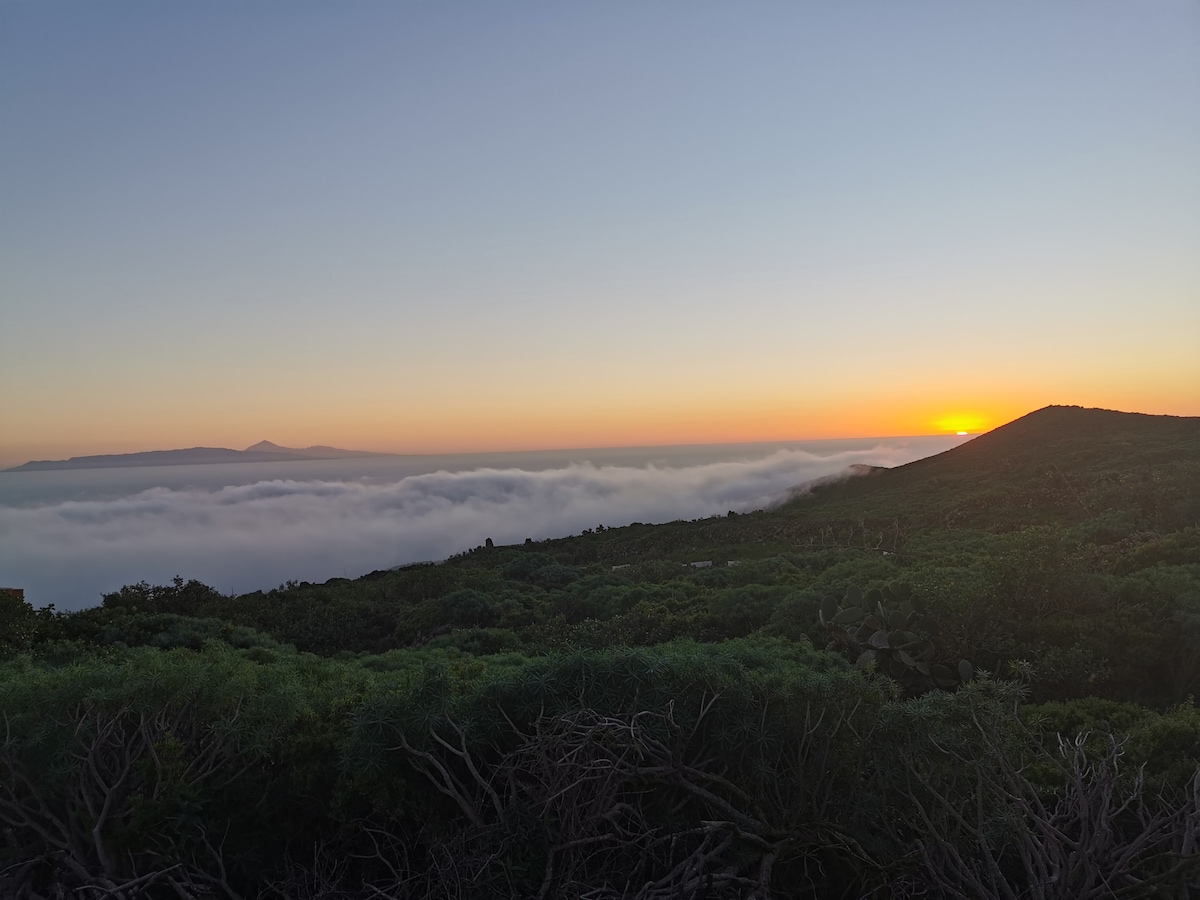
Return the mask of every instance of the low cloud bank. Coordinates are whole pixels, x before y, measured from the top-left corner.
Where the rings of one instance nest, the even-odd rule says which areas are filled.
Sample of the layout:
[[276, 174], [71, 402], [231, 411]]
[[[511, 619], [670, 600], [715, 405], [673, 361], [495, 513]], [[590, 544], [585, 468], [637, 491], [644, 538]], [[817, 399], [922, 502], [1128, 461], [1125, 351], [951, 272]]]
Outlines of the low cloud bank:
[[391, 482], [273, 480], [212, 490], [155, 488], [117, 499], [71, 501], [28, 507], [0, 507], [0, 584], [23, 587], [34, 605], [53, 603], [63, 610], [97, 605], [103, 593], [140, 580], [161, 584], [177, 574], [205, 582], [226, 593], [268, 589], [290, 579], [317, 581], [352, 576], [412, 561], [440, 559], [483, 543], [489, 536], [499, 545], [566, 535], [593, 527], [670, 521], [767, 507], [785, 498], [797, 484], [847, 471], [852, 464], [894, 466], [913, 459], [911, 448], [884, 445], [825, 456], [783, 449], [760, 460], [712, 463], [678, 468], [576, 465], [536, 472], [514, 469], [483, 469], [414, 475]]

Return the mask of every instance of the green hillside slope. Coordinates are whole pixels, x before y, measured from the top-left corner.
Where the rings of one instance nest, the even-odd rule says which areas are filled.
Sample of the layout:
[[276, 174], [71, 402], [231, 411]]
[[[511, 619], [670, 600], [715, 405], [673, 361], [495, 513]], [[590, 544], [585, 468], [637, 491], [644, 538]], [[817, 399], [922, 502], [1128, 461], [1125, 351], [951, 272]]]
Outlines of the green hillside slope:
[[859, 514], [875, 520], [891, 516], [928, 524], [969, 524], [984, 528], [1002, 528], [1035, 523], [1080, 522], [1116, 511], [1141, 529], [1169, 530], [1200, 522], [1200, 418], [1157, 416], [1073, 407], [1049, 407], [1029, 414], [947, 452], [890, 470], [874, 470], [871, 475], [818, 489], [810, 498], [795, 501], [787, 511], [799, 515]]

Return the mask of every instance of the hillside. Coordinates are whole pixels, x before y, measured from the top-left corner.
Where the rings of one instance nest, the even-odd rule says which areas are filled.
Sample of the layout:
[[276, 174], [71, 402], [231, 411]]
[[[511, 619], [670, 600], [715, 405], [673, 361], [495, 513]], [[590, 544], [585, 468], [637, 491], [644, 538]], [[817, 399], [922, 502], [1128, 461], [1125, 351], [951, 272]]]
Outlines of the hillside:
[[1029, 414], [944, 453], [889, 470], [877, 470], [867, 479], [853, 479], [826, 486], [791, 503], [784, 512], [801, 517], [852, 515], [878, 522], [890, 517], [909, 524], [969, 525], [998, 531], [1038, 523], [1076, 523], [1115, 512], [1140, 529], [1171, 530], [1200, 522], [1200, 418], [1157, 416], [1073, 407], [1049, 407]]
[[1023, 417], [946, 452], [893, 469], [874, 468], [822, 483], [770, 512], [656, 526], [634, 526], [543, 543], [578, 563], [593, 560], [627, 563], [668, 557], [680, 561], [760, 557], [815, 546], [846, 546], [896, 552], [914, 550], [943, 532], [1007, 533], [1034, 526], [1072, 527], [1091, 542], [1112, 543], [1136, 534], [1143, 540], [1200, 524], [1200, 418], [1155, 416], [1071, 407], [1049, 407]]

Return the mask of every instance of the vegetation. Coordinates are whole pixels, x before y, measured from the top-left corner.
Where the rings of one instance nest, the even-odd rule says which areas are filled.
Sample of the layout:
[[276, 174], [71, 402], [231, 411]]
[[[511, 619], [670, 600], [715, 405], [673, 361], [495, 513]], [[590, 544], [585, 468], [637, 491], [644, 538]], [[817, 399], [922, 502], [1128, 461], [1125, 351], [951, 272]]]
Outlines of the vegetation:
[[194, 581], [129, 585], [86, 611], [64, 615], [0, 595], [0, 711], [0, 895], [33, 898], [203, 898], [532, 897], [601, 898], [756, 897], [1181, 897], [1200, 891], [1200, 713], [1191, 705], [1200, 683], [1200, 421], [1050, 407], [934, 458], [821, 486], [770, 512], [611, 529], [516, 547], [482, 546], [445, 562], [230, 597]]

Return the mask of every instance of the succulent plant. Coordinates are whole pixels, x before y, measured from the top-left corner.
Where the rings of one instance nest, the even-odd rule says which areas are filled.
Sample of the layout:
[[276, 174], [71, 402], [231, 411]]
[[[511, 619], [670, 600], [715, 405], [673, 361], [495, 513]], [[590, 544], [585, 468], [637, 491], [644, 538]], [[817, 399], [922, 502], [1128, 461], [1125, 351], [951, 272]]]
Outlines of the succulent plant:
[[823, 597], [819, 611], [820, 622], [831, 632], [827, 650], [843, 653], [864, 671], [877, 672], [890, 677], [911, 693], [921, 693], [934, 689], [952, 690], [975, 676], [971, 662], [964, 659], [951, 666], [941, 660], [934, 637], [938, 628], [908, 584], [893, 582], [881, 589], [873, 588], [864, 592], [857, 584], [848, 586], [841, 601], [832, 596]]

